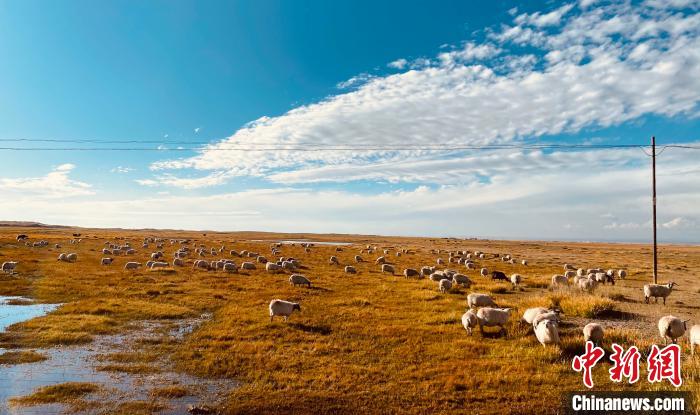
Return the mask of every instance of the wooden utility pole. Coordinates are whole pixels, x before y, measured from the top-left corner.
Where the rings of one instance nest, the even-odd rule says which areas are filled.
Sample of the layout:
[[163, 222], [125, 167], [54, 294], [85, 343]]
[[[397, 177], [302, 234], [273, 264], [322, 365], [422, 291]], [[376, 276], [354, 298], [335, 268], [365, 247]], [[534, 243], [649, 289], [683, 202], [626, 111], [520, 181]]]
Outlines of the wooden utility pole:
[[653, 229], [653, 280], [654, 284], [657, 284], [657, 235], [656, 200], [656, 164], [655, 159], [656, 155], [655, 146], [655, 138], [654, 136], [651, 137], [652, 155], [652, 193], [653, 215], [652, 223]]

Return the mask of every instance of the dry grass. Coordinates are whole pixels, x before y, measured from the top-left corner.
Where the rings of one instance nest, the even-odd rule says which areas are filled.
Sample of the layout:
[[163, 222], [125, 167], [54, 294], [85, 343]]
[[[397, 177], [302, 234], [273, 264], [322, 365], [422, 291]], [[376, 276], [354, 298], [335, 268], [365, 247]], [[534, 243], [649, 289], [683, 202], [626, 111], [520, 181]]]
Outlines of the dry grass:
[[13, 365], [20, 364], [33, 363], [43, 361], [48, 358], [44, 355], [31, 350], [27, 351], [14, 351], [6, 352], [0, 355], [0, 365]]
[[[231, 378], [241, 382], [241, 386], [231, 391], [224, 413], [307, 412], [309, 407], [318, 413], [355, 413], [358, 407], [369, 413], [469, 412], [474, 413], [553, 413], [559, 409], [561, 392], [581, 389], [581, 376], [570, 369], [570, 358], [582, 349], [581, 326], [591, 319], [601, 319], [608, 328], [607, 349], [612, 341], [637, 345], [644, 351], [657, 339], [653, 324], [661, 315], [674, 314], [684, 318], [698, 318], [696, 277], [700, 276], [700, 247], [661, 246], [661, 279], [671, 278], [680, 284], [666, 306], [641, 304], [641, 286], [648, 278], [648, 248], [640, 245], [481, 241], [347, 236], [324, 236], [325, 240], [349, 240], [355, 244], [338, 253], [330, 246], [316, 246], [308, 254], [299, 246], [284, 246], [280, 255], [298, 257], [308, 269], [301, 271], [312, 279], [314, 288], [290, 287], [287, 274], [270, 275], [261, 270], [238, 274], [195, 271], [188, 267], [159, 272], [121, 270], [125, 257], [109, 268], [98, 265], [103, 241], [128, 236], [139, 252], [135, 259], [144, 263], [151, 250], [140, 249], [140, 239], [155, 232], [82, 230], [83, 244], [67, 247], [69, 229], [23, 229], [0, 232], [0, 259], [19, 259], [19, 278], [0, 277], [0, 294], [26, 295], [42, 301], [67, 303], [53, 314], [14, 326], [0, 337], [0, 348], [9, 345], [31, 347], [89, 341], [97, 335], [123, 332], [133, 321], [157, 319], [167, 321], [212, 312], [214, 318], [179, 343], [166, 334], [137, 342], [139, 351], [103, 356], [104, 368], [157, 368], [157, 355], [168, 356], [181, 371], [202, 376]], [[489, 280], [454, 263], [446, 266], [468, 274], [476, 284], [469, 290], [460, 288], [442, 295], [434, 282], [380, 274], [372, 261], [354, 265], [352, 257], [369, 242], [380, 247], [411, 248], [416, 254], [389, 257], [398, 270], [436, 264], [430, 249], [461, 249], [508, 253], [531, 262], [527, 267], [491, 260], [477, 261], [479, 266], [523, 275], [523, 290], [512, 290], [509, 284]], [[566, 313], [561, 348], [539, 346], [529, 327], [513, 319], [504, 338], [493, 330], [468, 336], [460, 323], [469, 292], [491, 292], [499, 305], [513, 307], [517, 318], [526, 307], [559, 305]], [[552, 274], [561, 273], [565, 261], [585, 267], [627, 268], [629, 279], [589, 295], [570, 290], [552, 291], [548, 288]], [[193, 232], [156, 232], [166, 238], [191, 238], [210, 246], [254, 250], [269, 257], [269, 243], [248, 241], [252, 239], [294, 239], [300, 236], [251, 233], [201, 235]], [[12, 239], [19, 232], [61, 243], [80, 257], [75, 264], [57, 263], [52, 248], [32, 249], [17, 245]], [[302, 312], [293, 314], [288, 322], [269, 322], [266, 305], [275, 297], [301, 302]], [[593, 374], [600, 390], [635, 390], [652, 388], [642, 381], [632, 386], [611, 384], [606, 379], [607, 365], [603, 364]], [[700, 366], [688, 357], [684, 369], [687, 390], [697, 390]], [[109, 413], [150, 413], [156, 403], [126, 402]], [[343, 274], [341, 267], [327, 265], [329, 255], [337, 255], [342, 263], [357, 266], [358, 275]], [[168, 392], [155, 390], [154, 397], [169, 398]], [[166, 246], [167, 257], [176, 247]], [[674, 269], [686, 265], [682, 275]], [[362, 254], [367, 260], [380, 256]]]
[[90, 383], [70, 382], [61, 384], [43, 387], [40, 388], [30, 395], [11, 399], [12, 405], [27, 406], [55, 403], [71, 403], [88, 394], [99, 391], [99, 386]]

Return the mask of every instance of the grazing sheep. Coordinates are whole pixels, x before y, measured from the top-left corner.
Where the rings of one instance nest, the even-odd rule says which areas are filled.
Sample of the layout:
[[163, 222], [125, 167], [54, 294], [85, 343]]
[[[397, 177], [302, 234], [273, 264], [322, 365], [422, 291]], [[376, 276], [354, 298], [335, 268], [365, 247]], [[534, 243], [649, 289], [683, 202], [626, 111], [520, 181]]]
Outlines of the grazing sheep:
[[151, 269], [162, 268], [170, 267], [168, 262], [155, 261], [157, 262], [153, 262], [150, 266]]
[[480, 275], [484, 277], [488, 276], [488, 269], [486, 268], [482, 268], [480, 271]]
[[311, 287], [311, 283], [309, 279], [303, 275], [299, 274], [292, 274], [289, 279], [290, 284], [294, 286], [299, 285], [307, 285], [307, 287]]
[[583, 328], [584, 342], [592, 341], [597, 347], [601, 344], [604, 336], [604, 330], [603, 326], [597, 323], [589, 323]]
[[142, 266], [142, 264], [137, 262], [127, 262], [125, 265], [124, 269], [127, 270], [135, 270]]
[[510, 277], [511, 284], [512, 284], [514, 290], [518, 285], [520, 285], [522, 281], [522, 276], [521, 278], [520, 274], [512, 274]]
[[533, 329], [542, 321], [546, 320], [550, 320], [558, 324], [561, 320], [559, 312], [554, 310], [550, 310], [545, 312], [537, 314], [532, 321]]
[[652, 297], [654, 298], [656, 303], [658, 303], [658, 298], [663, 298], [663, 304], [665, 305], [666, 298], [671, 294], [673, 287], [677, 285], [675, 282], [671, 282], [663, 285], [655, 284], [648, 284], [644, 285], [643, 290], [644, 291], [645, 303], [649, 303], [649, 299]]
[[700, 325], [695, 324], [691, 328], [689, 334], [689, 341], [691, 349], [691, 355], [694, 355], [694, 349], [695, 345], [700, 345]]
[[607, 276], [606, 274], [602, 272], [597, 272], [599, 273], [595, 273], [594, 277], [596, 282], [603, 283], [605, 283]]
[[530, 308], [525, 310], [523, 314], [523, 321], [524, 321], [528, 324], [532, 325], [534, 320], [537, 315], [547, 313], [553, 310], [544, 307], [533, 307], [535, 308]]
[[147, 261], [145, 266], [147, 267], [145, 268], [151, 268], [152, 264], [156, 261], [153, 261], [149, 260], [150, 261]]
[[444, 265], [445, 263], [445, 262], [442, 258], [438, 258], [436, 262], [439, 265]]
[[578, 288], [583, 291], [590, 293], [594, 291], [598, 284], [596, 280], [592, 278], [580, 278], [578, 281]]
[[113, 261], [113, 258], [102, 258], [101, 261], [101, 265], [111, 265]]
[[256, 259], [257, 262], [263, 264], [264, 264], [268, 263], [268, 259], [263, 256], [257, 256]]
[[435, 281], [437, 282], [445, 279], [449, 279], [449, 278], [444, 272], [440, 271], [437, 271], [430, 275], [430, 280]]
[[283, 269], [289, 270], [290, 271], [294, 271], [297, 267], [297, 266], [294, 260], [286, 260], [288, 261], [283, 261], [281, 265]]
[[511, 310], [510, 308], [504, 308], [504, 309], [488, 307], [482, 307], [477, 312], [477, 317], [480, 330], [483, 334], [483, 327], [500, 327], [501, 332], [505, 333], [505, 326], [509, 319]]
[[223, 271], [230, 273], [236, 273], [237, 271], [237, 267], [235, 263], [231, 262], [228, 262], [223, 265]]
[[73, 262], [77, 261], [78, 256], [77, 253], [70, 253], [66, 255], [66, 260], [69, 262]]
[[375, 260], [375, 264], [379, 265], [380, 264], [385, 264], [386, 262], [386, 258], [384, 256], [380, 256]]
[[301, 311], [300, 304], [292, 302], [282, 300], [278, 299], [274, 299], [269, 303], [270, 321], [272, 322], [274, 316], [282, 316], [286, 322], [288, 318], [295, 310]]
[[254, 263], [250, 262], [243, 262], [240, 268], [243, 270], [254, 270], [256, 269], [256, 265]]
[[552, 320], [546, 319], [538, 322], [534, 330], [536, 337], [541, 344], [545, 347], [549, 344], [553, 344], [558, 345], [560, 342], [558, 331], [558, 324]]
[[269, 262], [265, 264], [265, 268], [268, 273], [278, 273], [282, 271], [282, 267], [276, 264], [276, 263]]
[[462, 324], [469, 334], [472, 335], [473, 328], [475, 328], [478, 324], [478, 319], [475, 313], [471, 309], [464, 313], [461, 319], [462, 320]]
[[179, 258], [175, 258], [173, 261], [173, 265], [176, 266], [185, 266], [185, 261], [183, 259]]
[[619, 279], [625, 279], [627, 275], [627, 272], [625, 270], [621, 269], [619, 270], [618, 270], [617, 274]]
[[452, 276], [452, 280], [454, 284], [459, 284], [467, 288], [471, 286], [472, 282], [467, 276], [462, 274], [457, 273], [453, 275]]
[[346, 273], [354, 274], [358, 272], [357, 271], [354, 266], [345, 266], [344, 271]]
[[572, 265], [568, 264], [565, 264], [564, 267], [564, 271], [573, 270], [577, 269]]
[[416, 270], [412, 268], [406, 268], [405, 270], [404, 268], [403, 274], [405, 277], [406, 278], [415, 277], [419, 277], [420, 275], [420, 273]]
[[493, 271], [491, 275], [493, 281], [494, 280], [500, 280], [507, 281], [509, 280], [505, 273], [504, 273], [500, 271]]
[[527, 266], [528, 265], [528, 261], [526, 260], [522, 260], [521, 263], [523, 266]]
[[102, 252], [105, 255], [112, 255], [112, 251], [108, 250], [110, 249], [104, 248], [103, 247]]
[[7, 261], [2, 263], [2, 272], [10, 274], [14, 274], [18, 262], [14, 261]]
[[196, 260], [193, 265], [193, 269], [195, 268], [199, 268], [203, 269], [208, 270], [212, 268], [211, 264], [208, 261], [204, 260]]
[[67, 261], [67, 255], [64, 253], [60, 253], [57, 259], [57, 261]]
[[570, 270], [569, 270], [565, 272], [564, 275], [567, 279], [571, 279], [575, 277], [576, 275], [576, 271]]
[[493, 299], [489, 295], [480, 293], [470, 293], [467, 298], [467, 303], [469, 308], [480, 307], [497, 307], [497, 306]]
[[452, 281], [448, 279], [441, 279], [439, 283], [439, 288], [440, 292], [445, 293], [451, 289], [452, 287]]
[[563, 287], [568, 286], [568, 278], [563, 275], [561, 275], [557, 274], [552, 277], [551, 284], [553, 288], [559, 287]]
[[354, 259], [356, 263], [360, 263], [363, 262], [363, 258], [359, 255], [355, 255], [354, 258]]
[[470, 262], [465, 262], [465, 266], [467, 269], [472, 270], [476, 268], [476, 265], [474, 263]]
[[329, 260], [329, 264], [332, 265], [340, 265], [339, 262], [338, 258], [335, 256], [331, 256]]
[[670, 339], [672, 343], [676, 344], [676, 339], [682, 337], [687, 329], [687, 320], [682, 320], [676, 317], [669, 315], [661, 318], [658, 323], [658, 327], [660, 336], [664, 339], [664, 344], [667, 344], [667, 339]]
[[421, 269], [421, 274], [424, 276], [429, 276], [433, 273], [435, 272], [435, 267], [425, 266], [424, 265]]
[[395, 274], [395, 270], [393, 266], [388, 264], [382, 264], [381, 268], [381, 272], [384, 273], [390, 273], [393, 275]]

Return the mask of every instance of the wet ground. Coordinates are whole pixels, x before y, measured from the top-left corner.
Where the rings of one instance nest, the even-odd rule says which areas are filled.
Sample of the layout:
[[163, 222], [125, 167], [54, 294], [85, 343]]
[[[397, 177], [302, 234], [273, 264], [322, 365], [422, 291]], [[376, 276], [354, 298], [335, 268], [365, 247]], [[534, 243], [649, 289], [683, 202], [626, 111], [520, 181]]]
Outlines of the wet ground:
[[8, 297], [0, 296], [0, 332], [5, 330], [9, 326], [16, 323], [29, 320], [36, 317], [42, 316], [56, 309], [59, 305], [51, 304], [35, 304], [29, 299], [21, 297]]

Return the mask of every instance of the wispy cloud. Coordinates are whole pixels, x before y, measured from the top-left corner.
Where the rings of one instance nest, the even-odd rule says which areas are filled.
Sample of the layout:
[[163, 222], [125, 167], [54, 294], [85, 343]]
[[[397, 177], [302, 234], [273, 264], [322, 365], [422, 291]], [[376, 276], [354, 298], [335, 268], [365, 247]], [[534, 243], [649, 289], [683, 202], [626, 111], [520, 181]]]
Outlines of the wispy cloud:
[[125, 174], [130, 172], [134, 171], [134, 168], [122, 166], [118, 166], [111, 169], [110, 172], [115, 173]]
[[0, 189], [9, 192], [13, 193], [18, 197], [22, 197], [27, 196], [41, 198], [66, 198], [78, 196], [92, 195], [94, 193], [90, 184], [75, 180], [69, 178], [70, 173], [77, 167], [73, 164], [68, 163], [57, 166], [50, 172], [44, 176], [38, 177], [12, 178], [4, 178], [0, 179]]

